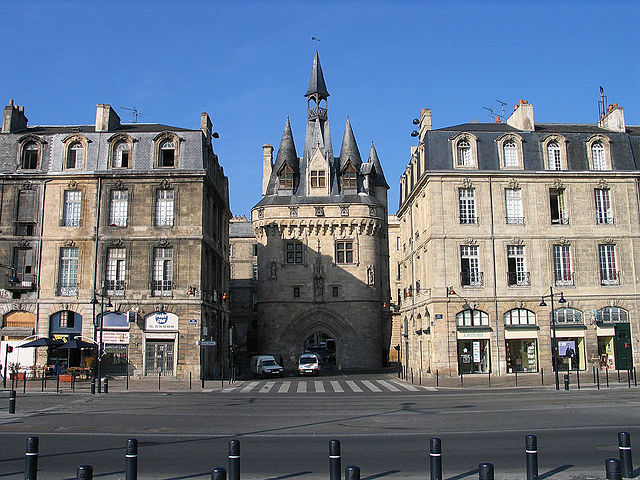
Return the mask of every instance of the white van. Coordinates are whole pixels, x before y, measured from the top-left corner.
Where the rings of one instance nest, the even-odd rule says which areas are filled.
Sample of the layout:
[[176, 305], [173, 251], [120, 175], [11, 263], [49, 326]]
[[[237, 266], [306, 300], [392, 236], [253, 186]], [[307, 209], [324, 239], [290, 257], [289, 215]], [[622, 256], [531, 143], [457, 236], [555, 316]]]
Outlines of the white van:
[[258, 355], [252, 357], [250, 361], [250, 369], [254, 376], [254, 377], [273, 376], [283, 376], [283, 366], [278, 365], [274, 357], [270, 355]]

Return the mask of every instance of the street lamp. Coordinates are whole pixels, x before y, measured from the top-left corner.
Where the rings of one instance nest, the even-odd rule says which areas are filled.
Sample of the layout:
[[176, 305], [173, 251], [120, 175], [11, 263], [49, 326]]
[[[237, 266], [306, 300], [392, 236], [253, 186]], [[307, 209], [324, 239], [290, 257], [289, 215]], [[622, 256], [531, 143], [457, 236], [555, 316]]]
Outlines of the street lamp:
[[[557, 340], [556, 329], [553, 288], [551, 286], [549, 295], [542, 295], [540, 304], [539, 305], [543, 307], [546, 306], [545, 298], [550, 298], [551, 302], [551, 316], [552, 336], [551, 349], [553, 366], [555, 373], [555, 384], [556, 390], [559, 390], [558, 358]], [[560, 299], [557, 301], [561, 304], [567, 303], [564, 297], [563, 292], [560, 292]]]
[[17, 276], [17, 268], [14, 266], [0, 264], [0, 267], [8, 269], [11, 273], [11, 275], [9, 278], [9, 283], [14, 284], [18, 283], [21, 281], [20, 280]]
[[94, 291], [94, 296], [90, 303], [94, 305], [98, 304], [97, 296], [101, 297], [100, 298], [101, 311], [99, 325], [99, 333], [98, 350], [97, 361], [98, 393], [101, 394], [102, 370], [103, 342], [102, 341], [103, 321], [104, 313], [104, 301], [106, 297], [107, 301], [107, 308], [111, 308], [113, 306], [108, 295], [105, 295], [104, 289], [98, 293]]

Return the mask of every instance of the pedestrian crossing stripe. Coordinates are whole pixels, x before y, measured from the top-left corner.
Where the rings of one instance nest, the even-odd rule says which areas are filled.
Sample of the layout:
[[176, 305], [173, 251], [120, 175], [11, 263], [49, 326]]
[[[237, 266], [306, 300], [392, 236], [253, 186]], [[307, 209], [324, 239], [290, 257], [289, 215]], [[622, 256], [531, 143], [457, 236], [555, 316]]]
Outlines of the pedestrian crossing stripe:
[[406, 391], [413, 392], [438, 391], [436, 387], [419, 386], [392, 379], [387, 380], [379, 379], [371, 380], [344, 380], [338, 381], [334, 380], [296, 381], [249, 381], [224, 388], [219, 392], [226, 393], [289, 393], [346, 393], [363, 393], [401, 392]]

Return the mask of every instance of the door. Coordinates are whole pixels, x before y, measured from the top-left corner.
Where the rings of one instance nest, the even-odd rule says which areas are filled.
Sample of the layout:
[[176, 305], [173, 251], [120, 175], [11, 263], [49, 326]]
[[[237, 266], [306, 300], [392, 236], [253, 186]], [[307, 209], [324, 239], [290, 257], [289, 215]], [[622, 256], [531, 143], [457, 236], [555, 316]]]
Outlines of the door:
[[174, 374], [173, 368], [174, 364], [174, 342], [147, 341], [146, 346], [146, 358], [145, 375], [156, 375], [159, 373], [163, 376], [173, 376]]
[[616, 368], [620, 370], [627, 370], [632, 368], [631, 338], [630, 333], [630, 323], [615, 323], [614, 351]]

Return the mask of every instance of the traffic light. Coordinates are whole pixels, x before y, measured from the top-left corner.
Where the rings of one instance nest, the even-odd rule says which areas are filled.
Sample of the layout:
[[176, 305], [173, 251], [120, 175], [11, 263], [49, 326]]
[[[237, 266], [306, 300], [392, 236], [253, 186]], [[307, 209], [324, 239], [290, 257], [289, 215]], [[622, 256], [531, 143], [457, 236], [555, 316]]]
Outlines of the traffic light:
[[6, 348], [7, 353], [12, 353], [13, 351], [13, 346], [7, 346], [7, 350]]

